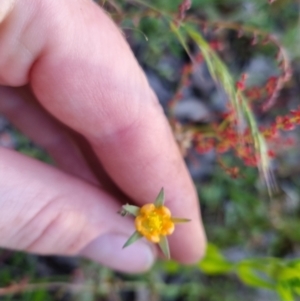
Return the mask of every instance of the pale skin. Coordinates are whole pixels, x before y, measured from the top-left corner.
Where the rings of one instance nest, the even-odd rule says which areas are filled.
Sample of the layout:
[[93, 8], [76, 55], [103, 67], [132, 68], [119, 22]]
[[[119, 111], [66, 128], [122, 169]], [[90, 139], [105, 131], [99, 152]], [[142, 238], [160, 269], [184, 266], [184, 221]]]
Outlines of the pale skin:
[[116, 213], [124, 202], [140, 205], [154, 201], [162, 186], [165, 190], [166, 200], [165, 205], [169, 207], [173, 215], [192, 219], [190, 223], [177, 226], [174, 233], [169, 239], [172, 258], [182, 263], [193, 263], [200, 259], [205, 249], [205, 236], [199, 214], [198, 201], [194, 186], [172, 135], [169, 125], [157, 100], [121, 32], [105, 12], [90, 0], [14, 0], [0, 0], [0, 113], [5, 115], [13, 124], [34, 141], [48, 151], [56, 163], [55, 167], [42, 163], [11, 150], [0, 148], [0, 246], [40, 254], [78, 255], [88, 258], [117, 270], [134, 273], [148, 270], [158, 256], [155, 248], [144, 239], [122, 250], [123, 245], [134, 230], [134, 221], [128, 217], [124, 218]]

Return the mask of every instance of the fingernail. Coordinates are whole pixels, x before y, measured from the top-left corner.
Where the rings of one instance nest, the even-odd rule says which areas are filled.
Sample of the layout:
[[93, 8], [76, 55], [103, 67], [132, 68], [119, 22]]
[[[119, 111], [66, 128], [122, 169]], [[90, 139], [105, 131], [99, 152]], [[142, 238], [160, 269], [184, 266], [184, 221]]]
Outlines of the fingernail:
[[123, 246], [128, 238], [129, 237], [122, 234], [112, 233], [108, 233], [98, 238], [92, 242], [85, 248], [81, 251], [81, 255], [82, 255], [97, 262], [113, 269], [125, 272], [132, 273], [138, 273], [143, 272], [147, 270], [151, 267], [154, 262], [155, 258], [155, 252], [153, 248], [144, 241], [140, 240], [129, 246], [123, 249]]

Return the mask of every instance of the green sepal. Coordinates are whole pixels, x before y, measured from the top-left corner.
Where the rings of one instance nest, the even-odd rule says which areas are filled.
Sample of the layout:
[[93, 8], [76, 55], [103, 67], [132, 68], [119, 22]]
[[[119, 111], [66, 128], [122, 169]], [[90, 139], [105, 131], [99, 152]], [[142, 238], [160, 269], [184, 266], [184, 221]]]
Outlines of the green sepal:
[[168, 241], [166, 237], [167, 236], [161, 236], [160, 239], [159, 244], [160, 248], [167, 259], [170, 259], [170, 251]]
[[163, 206], [164, 204], [164, 188], [161, 188], [161, 189], [154, 203], [155, 206], [158, 207]]
[[127, 247], [135, 242], [139, 239], [143, 237], [139, 232], [135, 231], [129, 238], [126, 242], [123, 247], [123, 250], [126, 246]]
[[123, 205], [121, 210], [120, 213], [123, 216], [127, 215], [125, 214], [130, 214], [134, 216], [137, 216], [139, 212], [140, 208], [140, 207], [132, 205], [126, 204], [127, 205]]
[[184, 223], [189, 222], [192, 220], [190, 219], [184, 218], [180, 218], [172, 217], [171, 220], [173, 223]]

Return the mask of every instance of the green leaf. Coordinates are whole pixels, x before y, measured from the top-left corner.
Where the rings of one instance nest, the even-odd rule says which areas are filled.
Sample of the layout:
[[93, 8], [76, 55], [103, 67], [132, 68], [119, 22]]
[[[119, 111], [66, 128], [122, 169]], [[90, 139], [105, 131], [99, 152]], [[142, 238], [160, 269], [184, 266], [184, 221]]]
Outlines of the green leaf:
[[299, 282], [300, 278], [300, 273], [299, 269], [295, 268], [285, 267], [281, 269], [280, 275], [278, 275], [278, 279], [279, 281], [286, 280], [291, 280], [298, 279]]
[[211, 275], [215, 275], [224, 274], [228, 273], [232, 271], [235, 265], [229, 262], [224, 259], [213, 258], [205, 257], [199, 264], [199, 268], [206, 274]]
[[139, 232], [135, 231], [129, 238], [126, 242], [123, 247], [123, 249], [132, 244], [138, 240], [143, 237]]
[[210, 243], [208, 243], [205, 256], [199, 263], [198, 265], [199, 267], [204, 273], [212, 275], [223, 274], [227, 273], [232, 271], [234, 267], [234, 263], [229, 262], [221, 253], [218, 248], [214, 245]]
[[159, 266], [163, 268], [163, 270], [167, 272], [169, 274], [175, 274], [179, 272], [182, 272], [182, 266], [178, 263], [172, 260], [168, 260], [168, 261], [165, 260], [161, 262], [160, 261]]
[[170, 259], [170, 253], [168, 241], [166, 237], [167, 236], [161, 236], [159, 244], [160, 248], [165, 256], [166, 256], [167, 259]]
[[284, 285], [280, 284], [276, 287], [276, 290], [282, 301], [293, 301], [295, 300], [293, 296], [293, 294], [290, 287], [288, 285]]
[[292, 267], [296, 269], [300, 270], [300, 259], [294, 259], [292, 260], [291, 260], [288, 262], [288, 266]]
[[122, 206], [122, 209], [120, 213], [122, 215], [130, 214], [134, 216], [137, 216], [140, 209], [139, 207], [127, 204]]
[[265, 288], [270, 289], [274, 289], [274, 287], [273, 283], [272, 283], [266, 279], [260, 276], [257, 271], [256, 271], [250, 266], [242, 263], [237, 266], [237, 273], [240, 279], [246, 284], [251, 286]]
[[163, 206], [164, 204], [164, 188], [161, 188], [161, 189], [154, 203], [155, 206], [158, 207]]
[[300, 286], [298, 287], [293, 287], [293, 289], [294, 293], [298, 296], [300, 296]]

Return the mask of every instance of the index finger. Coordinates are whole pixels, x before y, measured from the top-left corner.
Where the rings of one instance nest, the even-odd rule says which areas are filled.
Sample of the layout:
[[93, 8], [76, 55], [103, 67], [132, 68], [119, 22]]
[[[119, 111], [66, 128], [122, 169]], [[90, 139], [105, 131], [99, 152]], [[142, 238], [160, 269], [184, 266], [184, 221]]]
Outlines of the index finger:
[[166, 203], [174, 216], [190, 218], [192, 222], [178, 227], [170, 240], [172, 258], [188, 263], [196, 261], [203, 253], [205, 242], [204, 234], [200, 219], [197, 196], [193, 184], [174, 139], [167, 121], [160, 106], [143, 73], [121, 33], [105, 13], [91, 1], [84, 0], [72, 1], [41, 1], [23, 0], [16, 2], [13, 9], [0, 26], [0, 80], [3, 85], [19, 86], [30, 82], [34, 93], [45, 108], [58, 119], [82, 134], [89, 140], [104, 168], [117, 185], [138, 204], [153, 202], [161, 187], [165, 187]]

